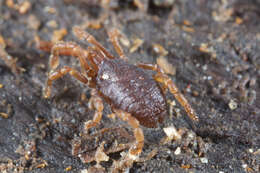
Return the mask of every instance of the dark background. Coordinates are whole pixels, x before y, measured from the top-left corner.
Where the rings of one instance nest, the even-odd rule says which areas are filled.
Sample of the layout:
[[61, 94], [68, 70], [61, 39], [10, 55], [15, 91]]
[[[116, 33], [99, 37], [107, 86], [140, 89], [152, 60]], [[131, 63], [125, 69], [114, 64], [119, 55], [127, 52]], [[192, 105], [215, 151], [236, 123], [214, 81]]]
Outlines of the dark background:
[[[150, 160], [143, 163], [135, 163], [130, 172], [249, 172], [260, 172], [260, 101], [259, 97], [260, 85], [259, 77], [260, 73], [260, 1], [255, 0], [218, 0], [214, 1], [200, 0], [139, 0], [143, 6], [131, 0], [113, 0], [107, 5], [102, 5], [98, 0], [44, 0], [30, 1], [30, 8], [23, 12], [21, 6], [25, 1], [14, 1], [14, 5], [7, 5], [8, 1], [0, 0], [0, 34], [4, 40], [0, 62], [0, 110], [1, 114], [0, 121], [0, 170], [10, 172], [67, 172], [78, 172], [96, 164], [94, 162], [85, 164], [76, 156], [72, 156], [72, 142], [82, 130], [83, 123], [93, 118], [93, 112], [87, 108], [87, 101], [90, 95], [87, 87], [67, 76], [54, 83], [52, 97], [47, 100], [42, 97], [42, 91], [47, 75], [49, 53], [39, 50], [36, 43], [37, 38], [48, 41], [54, 39], [55, 31], [66, 28], [67, 33], [62, 39], [68, 41], [75, 41], [86, 47], [88, 46], [74, 37], [72, 33], [72, 26], [85, 24], [85, 29], [94, 35], [111, 53], [115, 54], [112, 46], [109, 42], [106, 32], [110, 27], [116, 27], [130, 40], [130, 47], [122, 46], [131, 63], [142, 62], [155, 63], [159, 55], [153, 49], [153, 44], [160, 44], [169, 52], [165, 57], [176, 69], [176, 73], [170, 76], [196, 111], [200, 121], [193, 128], [184, 111], [179, 104], [174, 106], [173, 115], [166, 117], [164, 123], [159, 128], [153, 129], [144, 128], [145, 142], [144, 150], [142, 154], [145, 155], [155, 147], [159, 148], [158, 154]], [[180, 128], [187, 128], [189, 133], [194, 134], [193, 138], [184, 137], [182, 142], [172, 141], [160, 146], [159, 141], [165, 136], [162, 129], [171, 125]], [[109, 105], [105, 104], [104, 116], [101, 125], [96, 129], [117, 127], [127, 130], [131, 135], [131, 130], [127, 124], [119, 120], [114, 121], [105, 116], [110, 113]], [[8, 65], [7, 61], [3, 61], [3, 52], [7, 53], [12, 57], [17, 59], [17, 68]], [[61, 65], [78, 66], [77, 60], [69, 57], [61, 57]], [[110, 153], [110, 161], [101, 164], [109, 171], [113, 159], [120, 159], [120, 153]], [[130, 53], [133, 42], [137, 38], [143, 40], [143, 44], [135, 51]], [[106, 18], [95, 26], [90, 22], [103, 16], [107, 14]], [[181, 154], [174, 154], [177, 147], [181, 147]], [[167, 94], [167, 99], [174, 100], [171, 95]], [[86, 101], [81, 98], [83, 94], [87, 95]], [[20, 66], [25, 72], [19, 72]], [[238, 106], [233, 109], [232, 104]]]

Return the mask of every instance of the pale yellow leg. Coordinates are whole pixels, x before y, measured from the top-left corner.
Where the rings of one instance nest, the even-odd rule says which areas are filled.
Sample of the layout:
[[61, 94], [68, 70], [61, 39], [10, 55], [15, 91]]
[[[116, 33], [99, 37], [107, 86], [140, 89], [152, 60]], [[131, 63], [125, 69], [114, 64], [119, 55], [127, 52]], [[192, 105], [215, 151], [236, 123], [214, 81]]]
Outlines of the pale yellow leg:
[[108, 34], [109, 37], [112, 44], [113, 44], [114, 48], [121, 59], [127, 60], [127, 59], [123, 51], [123, 50], [120, 45], [118, 41], [118, 38], [120, 35], [119, 31], [117, 29], [113, 29], [109, 31]]
[[120, 160], [116, 161], [113, 162], [113, 168], [112, 172], [114, 173], [115, 172], [125, 171], [131, 167], [134, 162], [139, 161], [139, 156], [142, 151], [142, 150], [144, 143], [144, 137], [142, 129], [140, 127], [138, 120], [132, 116], [128, 113], [121, 110], [118, 110], [114, 109], [113, 112], [121, 119], [127, 122], [133, 128], [134, 134], [136, 140], [135, 142], [130, 148], [128, 152], [128, 153], [123, 154], [122, 152], [122, 157]]
[[[120, 110], [114, 110], [115, 114], [121, 119], [127, 122], [133, 129], [136, 140], [135, 144], [130, 148], [129, 152], [129, 156], [134, 158], [137, 158], [142, 151], [142, 150], [144, 143], [144, 137], [143, 132], [137, 119], [132, 116], [128, 113]], [[133, 159], [135, 160], [137, 159]]]
[[91, 92], [91, 98], [89, 102], [89, 106], [91, 109], [95, 109], [95, 113], [93, 119], [86, 122], [85, 125], [85, 130], [88, 131], [88, 129], [89, 129], [96, 126], [101, 120], [102, 118], [103, 108], [104, 108], [102, 99], [99, 97], [97, 92], [94, 88]]

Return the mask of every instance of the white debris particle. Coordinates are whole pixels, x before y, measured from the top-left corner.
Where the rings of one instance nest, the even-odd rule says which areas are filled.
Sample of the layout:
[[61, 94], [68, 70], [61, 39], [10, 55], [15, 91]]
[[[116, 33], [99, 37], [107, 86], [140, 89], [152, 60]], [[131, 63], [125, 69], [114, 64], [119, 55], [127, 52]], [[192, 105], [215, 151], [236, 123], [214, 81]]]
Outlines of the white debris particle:
[[207, 65], [203, 65], [205, 66], [202, 66], [202, 68], [205, 72], [207, 69]]
[[196, 137], [195, 136], [194, 133], [190, 132], [188, 133], [188, 137], [192, 139]]
[[226, 71], [229, 72], [230, 72], [230, 67], [226, 67]]
[[83, 171], [82, 169], [80, 173], [88, 173], [88, 170], [87, 169], [83, 169]]
[[106, 80], [109, 79], [109, 75], [105, 73], [102, 75], [102, 79]]
[[178, 132], [174, 126], [169, 126], [171, 127], [163, 128], [163, 129], [167, 136], [169, 140], [173, 140], [174, 139], [178, 140], [181, 139], [181, 136]]
[[179, 155], [181, 152], [181, 148], [179, 147], [178, 146], [174, 153], [175, 155]]
[[200, 158], [200, 161], [203, 163], [207, 164], [208, 162], [208, 158], [204, 157]]
[[[128, 156], [131, 160], [136, 161], [139, 157], [137, 155], [129, 154], [128, 155]], [[107, 161], [108, 161], [108, 160], [107, 159]]]
[[225, 173], [223, 171], [219, 171], [219, 173]]
[[246, 164], [242, 164], [242, 166], [244, 169], [248, 167], [248, 165]]
[[129, 173], [130, 168], [127, 168], [124, 173]]
[[234, 100], [230, 100], [229, 104], [228, 104], [230, 109], [233, 110], [235, 110], [236, 109], [238, 105]]
[[256, 155], [260, 154], [260, 149], [259, 149], [252, 154]]
[[252, 148], [251, 147], [248, 151], [251, 153], [253, 153], [254, 152]]
[[170, 101], [172, 100], [169, 100], [169, 104], [173, 106], [176, 106], [176, 102], [174, 100]]
[[119, 39], [121, 44], [122, 43], [125, 47], [129, 47], [130, 45], [130, 41], [125, 37], [120, 37]]

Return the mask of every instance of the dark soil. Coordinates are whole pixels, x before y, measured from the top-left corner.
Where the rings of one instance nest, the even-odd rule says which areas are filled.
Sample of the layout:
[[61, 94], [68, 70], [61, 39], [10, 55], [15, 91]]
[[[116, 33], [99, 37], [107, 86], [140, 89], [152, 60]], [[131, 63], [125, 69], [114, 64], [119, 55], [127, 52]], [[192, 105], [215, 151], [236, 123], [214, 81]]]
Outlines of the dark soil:
[[[209, 173], [222, 172], [260, 172], [260, 36], [260, 0], [244, 0], [214, 1], [198, 0], [194, 1], [186, 0], [139, 0], [143, 6], [139, 6], [132, 0], [111, 0], [110, 4], [102, 6], [97, 0], [47, 0], [29, 1], [31, 6], [25, 13], [19, 9], [25, 1], [13, 1], [21, 5], [7, 5], [8, 1], [0, 0], [0, 35], [5, 41], [0, 44], [2, 51], [17, 59], [16, 67], [10, 65], [0, 53], [0, 172], [27, 172], [42, 173], [77, 172], [95, 165], [95, 162], [84, 163], [76, 156], [72, 155], [72, 144], [82, 130], [85, 121], [92, 119], [94, 112], [88, 109], [87, 103], [91, 91], [85, 86], [68, 76], [54, 82], [52, 97], [48, 99], [43, 98], [42, 93], [47, 76], [49, 53], [38, 49], [36, 42], [37, 38], [48, 41], [54, 39], [55, 30], [65, 29], [67, 33], [62, 39], [66, 41], [74, 41], [86, 47], [87, 45], [73, 36], [72, 27], [85, 24], [85, 29], [89, 32], [112, 53], [116, 55], [107, 37], [106, 30], [112, 27], [118, 28], [131, 43], [130, 47], [123, 46], [125, 52], [131, 63], [142, 62], [155, 63], [159, 55], [153, 49], [153, 44], [160, 44], [169, 52], [165, 57], [176, 69], [176, 74], [170, 76], [195, 110], [200, 120], [199, 123], [193, 123], [187, 118], [184, 109], [178, 104], [173, 109], [173, 115], [166, 117], [160, 128], [153, 129], [143, 128], [145, 137], [145, 145], [142, 155], [146, 155], [155, 147], [159, 148], [158, 154], [150, 160], [140, 163], [135, 163], [129, 172], [205, 172]], [[194, 134], [193, 138], [189, 140], [189, 135], [184, 136], [183, 142], [172, 141], [160, 146], [159, 142], [165, 135], [163, 129], [172, 125], [178, 128], [187, 128], [187, 134]], [[128, 125], [120, 120], [113, 121], [105, 115], [111, 113], [109, 105], [105, 104], [104, 116], [100, 126], [92, 130], [97, 131], [103, 128], [121, 127], [131, 134], [131, 130]], [[61, 57], [61, 66], [66, 64], [75, 67], [79, 67], [77, 59], [68, 57]], [[112, 159], [120, 159], [120, 152], [109, 154], [110, 160], [101, 164], [107, 171], [112, 164]], [[133, 42], [138, 38], [144, 42], [137, 50], [130, 52]], [[107, 13], [107, 17], [96, 26], [86, 24], [103, 17]], [[172, 94], [167, 94], [167, 99], [174, 100]], [[181, 147], [181, 154], [176, 154], [177, 147]], [[82, 94], [86, 95], [87, 100], [82, 99]], [[90, 142], [86, 144], [94, 145]]]

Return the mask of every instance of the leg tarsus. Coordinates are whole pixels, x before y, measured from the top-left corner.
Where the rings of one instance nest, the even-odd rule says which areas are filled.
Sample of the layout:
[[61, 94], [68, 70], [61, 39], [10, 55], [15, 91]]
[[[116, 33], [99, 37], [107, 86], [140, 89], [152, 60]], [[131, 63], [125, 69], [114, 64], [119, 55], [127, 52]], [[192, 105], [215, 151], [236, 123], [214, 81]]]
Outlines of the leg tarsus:
[[108, 35], [112, 44], [113, 44], [114, 48], [121, 59], [127, 60], [127, 59], [124, 53], [122, 48], [121, 47], [118, 41], [118, 37], [122, 36], [121, 35], [118, 30], [114, 28], [115, 29], [110, 29], [112, 30], [108, 31]]
[[44, 93], [44, 97], [46, 98], [50, 97], [51, 93], [51, 89], [52, 83], [55, 79], [56, 80], [60, 78], [68, 73], [75, 78], [83, 83], [87, 84], [88, 83], [88, 79], [85, 77], [80, 73], [76, 70], [67, 66], [64, 66], [64, 67], [55, 71], [50, 73], [48, 76]]
[[143, 158], [140, 158], [136, 161], [139, 162], [145, 162], [152, 159], [158, 152], [158, 148], [157, 147], [155, 148], [150, 152], [149, 152], [147, 156]]
[[161, 83], [166, 86], [169, 90], [174, 96], [177, 100], [182, 106], [185, 110], [188, 115], [193, 121], [197, 121], [199, 120], [195, 112], [190, 105], [186, 99], [179, 91], [177, 87], [173, 82], [166, 74], [159, 73], [154, 76], [155, 80]]
[[114, 58], [100, 43], [90, 34], [86, 32], [82, 29], [79, 27], [77, 26], [73, 28], [73, 31], [76, 36], [77, 37], [81, 40], [83, 40], [83, 39], [92, 44], [98, 49], [107, 57], [111, 59], [115, 59]]
[[54, 44], [53, 42], [49, 41], [40, 40], [39, 36], [38, 38], [37, 36], [35, 40], [36, 44], [36, 47], [41, 50], [47, 52], [51, 52], [51, 50]]
[[89, 106], [91, 109], [95, 109], [96, 112], [95, 113], [93, 119], [86, 122], [85, 125], [85, 130], [88, 131], [88, 129], [89, 129], [96, 126], [101, 120], [102, 119], [103, 109], [104, 108], [102, 100], [98, 95], [96, 90], [94, 88], [91, 92], [91, 98], [89, 102]]
[[159, 64], [155, 64], [143, 63], [138, 63], [137, 66], [144, 69], [149, 70], [155, 71], [159, 73], [164, 73], [164, 71], [157, 65]]
[[120, 116], [118, 117], [120, 118], [128, 123], [134, 130], [134, 135], [136, 139], [136, 141], [133, 146], [133, 147], [130, 148], [129, 153], [128, 152], [129, 157], [134, 158], [138, 158], [138, 157], [142, 151], [142, 150], [144, 143], [144, 137], [142, 129], [140, 127], [138, 120], [132, 116], [130, 114], [120, 110], [114, 110], [116, 115]]

